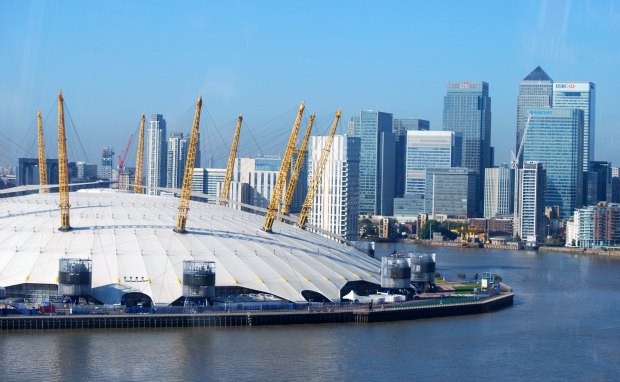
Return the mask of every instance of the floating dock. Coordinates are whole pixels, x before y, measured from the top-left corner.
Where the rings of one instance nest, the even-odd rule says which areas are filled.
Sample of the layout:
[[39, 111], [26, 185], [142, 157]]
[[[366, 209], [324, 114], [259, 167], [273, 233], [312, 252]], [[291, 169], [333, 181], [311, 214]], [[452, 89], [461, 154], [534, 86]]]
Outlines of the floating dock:
[[78, 329], [118, 329], [204, 327], [229, 327], [275, 325], [342, 323], [366, 323], [408, 320], [487, 313], [513, 305], [514, 293], [503, 293], [476, 301], [460, 302], [441, 302], [431, 305], [405, 303], [386, 304], [373, 307], [360, 308], [360, 306], [335, 308], [315, 309], [307, 311], [258, 311], [175, 314], [136, 314], [98, 315], [49, 315], [0, 317], [0, 330], [6, 331], [17, 330]]

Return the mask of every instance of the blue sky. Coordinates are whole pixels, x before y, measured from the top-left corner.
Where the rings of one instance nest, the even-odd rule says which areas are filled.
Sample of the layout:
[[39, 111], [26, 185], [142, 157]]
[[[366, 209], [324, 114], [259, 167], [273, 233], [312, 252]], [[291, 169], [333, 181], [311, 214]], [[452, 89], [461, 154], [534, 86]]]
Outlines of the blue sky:
[[[224, 166], [237, 115], [242, 112], [246, 121], [240, 144], [240, 155], [282, 153], [299, 103], [305, 99], [308, 112], [317, 112], [318, 133], [326, 131], [336, 109], [344, 109], [339, 132], [346, 133], [346, 121], [362, 109], [378, 109], [402, 117], [429, 119], [433, 130], [441, 130], [443, 98], [449, 80], [482, 80], [489, 83], [492, 100], [492, 143], [496, 148], [496, 162], [506, 161], [514, 144], [516, 104], [519, 81], [539, 64], [555, 80], [591, 81], [597, 84], [596, 125], [596, 159], [620, 163], [615, 145], [620, 142], [620, 73], [620, 1], [411, 1], [185, 1], [181, 2], [125, 1], [1, 1], [0, 7], [0, 166], [10, 157], [36, 155], [36, 111], [40, 108], [45, 118], [47, 150], [53, 156], [56, 140], [54, 107], [58, 89], [62, 88], [69, 111], [69, 159], [98, 162], [101, 146], [114, 146], [118, 154], [136, 130], [141, 113], [163, 113], [168, 122], [168, 131], [189, 131], [195, 100], [200, 93], [204, 99], [202, 138], [203, 156], [213, 155], [216, 165]], [[127, 162], [134, 163], [135, 140]]]

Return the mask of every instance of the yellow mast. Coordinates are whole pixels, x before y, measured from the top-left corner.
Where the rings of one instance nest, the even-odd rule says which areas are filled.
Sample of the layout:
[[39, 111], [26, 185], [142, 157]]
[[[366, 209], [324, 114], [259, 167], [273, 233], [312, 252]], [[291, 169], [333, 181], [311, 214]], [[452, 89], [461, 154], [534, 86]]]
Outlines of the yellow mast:
[[289, 215], [290, 208], [296, 187], [307, 152], [307, 146], [316, 115], [313, 113], [310, 118], [308, 125], [298, 151], [298, 155], [292, 171], [291, 176], [285, 195], [284, 203], [281, 209], [281, 214], [287, 216]]
[[227, 198], [228, 200], [229, 189], [231, 184], [238, 144], [243, 117], [240, 113], [238, 120], [232, 144], [227, 165], [225, 177], [223, 182], [219, 200], [218, 205], [222, 206], [226, 206], [228, 203]]
[[66, 140], [64, 120], [64, 112], [62, 91], [60, 91], [58, 97], [58, 156], [59, 178], [60, 211], [61, 225], [58, 231], [66, 232], [71, 230], [70, 221], [69, 186], [68, 185], [68, 163], [66, 147]]
[[272, 232], [272, 227], [280, 206], [280, 201], [282, 196], [282, 192], [284, 187], [292, 159], [292, 156], [295, 146], [303, 112], [305, 107], [303, 101], [299, 107], [297, 117], [289, 138], [281, 165], [271, 197], [269, 208], [266, 214], [263, 230], [266, 232]]
[[200, 115], [202, 103], [202, 97], [199, 96], [196, 106], [190, 141], [187, 156], [181, 193], [176, 226], [173, 232], [180, 233], [184, 233], [186, 232], [185, 228], [189, 210], [189, 205], [191, 193], [193, 173], [195, 164], [197, 145], [199, 134]]
[[142, 193], [142, 180], [143, 160], [144, 140], [144, 136], [145, 116], [143, 112], [141, 119], [138, 145], [136, 157], [136, 167], [134, 185], [134, 193]]
[[300, 214], [297, 225], [302, 228], [304, 228], [317, 191], [321, 180], [322, 175], [330, 153], [333, 140], [341, 113], [338, 109], [320, 158], [313, 175], [312, 182], [310, 186]]
[[48, 193], [49, 189], [46, 187], [48, 183], [47, 176], [46, 161], [44, 141], [42, 120], [40, 111], [37, 112], [38, 132], [38, 157], [40, 185], [39, 193]]

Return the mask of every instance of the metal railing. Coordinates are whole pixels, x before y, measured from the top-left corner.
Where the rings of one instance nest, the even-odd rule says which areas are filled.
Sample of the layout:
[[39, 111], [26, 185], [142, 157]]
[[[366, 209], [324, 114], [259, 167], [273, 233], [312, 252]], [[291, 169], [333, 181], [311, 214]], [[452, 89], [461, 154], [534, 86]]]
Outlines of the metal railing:
[[10, 315], [110, 315], [156, 314], [174, 315], [187, 314], [235, 314], [258, 313], [263, 312], [268, 313], [287, 312], [292, 313], [345, 312], [395, 311], [400, 310], [423, 309], [435, 307], [449, 307], [481, 304], [504, 295], [481, 295], [461, 297], [450, 296], [428, 299], [412, 300], [403, 302], [377, 303], [342, 302], [338, 303], [281, 303], [239, 302], [219, 304], [210, 306], [199, 305], [191, 306], [165, 306], [143, 307], [129, 307], [113, 305], [83, 305], [51, 304], [51, 307], [43, 311], [20, 304], [6, 304], [12, 306], [12, 309], [3, 309], [0, 313], [5, 316]]

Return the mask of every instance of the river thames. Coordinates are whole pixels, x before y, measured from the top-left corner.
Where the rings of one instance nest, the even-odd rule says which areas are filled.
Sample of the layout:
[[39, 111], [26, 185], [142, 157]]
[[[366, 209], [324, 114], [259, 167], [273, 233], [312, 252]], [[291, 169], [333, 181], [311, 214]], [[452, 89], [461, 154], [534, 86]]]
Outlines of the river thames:
[[[389, 323], [223, 328], [10, 332], [0, 333], [0, 375], [3, 381], [93, 381], [106, 380], [139, 381], [162, 380], [172, 381], [203, 380], [225, 381], [240, 380], [296, 380], [315, 381], [338, 380], [437, 380], [441, 381], [520, 380], [597, 381], [618, 380], [620, 375], [620, 259], [603, 257], [536, 252], [441, 248], [422, 248], [437, 253], [437, 271], [451, 279], [463, 272], [468, 277], [487, 271], [499, 274], [515, 291], [514, 306], [489, 314]], [[378, 245], [378, 256], [392, 251], [405, 252], [416, 247], [400, 245]]]

